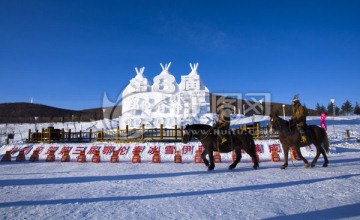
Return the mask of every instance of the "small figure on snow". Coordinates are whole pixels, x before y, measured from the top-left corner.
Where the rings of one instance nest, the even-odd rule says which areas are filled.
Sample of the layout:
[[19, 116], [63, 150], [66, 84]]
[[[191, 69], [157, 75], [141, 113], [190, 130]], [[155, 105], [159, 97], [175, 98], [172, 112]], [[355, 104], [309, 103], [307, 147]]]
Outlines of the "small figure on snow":
[[325, 121], [327, 116], [325, 112], [323, 111], [322, 110], [320, 121], [320, 125], [326, 132], [327, 130], [327, 126]]

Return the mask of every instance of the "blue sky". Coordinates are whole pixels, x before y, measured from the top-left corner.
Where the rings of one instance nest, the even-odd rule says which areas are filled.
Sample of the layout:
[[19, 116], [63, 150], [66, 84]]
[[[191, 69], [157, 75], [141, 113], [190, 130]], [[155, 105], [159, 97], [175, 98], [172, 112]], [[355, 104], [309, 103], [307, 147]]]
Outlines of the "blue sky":
[[205, 84], [212, 93], [227, 92], [231, 93], [270, 92], [273, 102], [290, 103], [295, 93], [300, 95], [300, 100], [309, 107], [314, 108], [317, 102], [326, 106], [332, 97], [340, 107], [347, 98], [354, 104], [359, 101], [360, 65], [360, 1], [281, 1], [277, 0], [255, 1], [137, 1], [78, 1], [70, 0], [52, 1], [0, 0], [0, 102], [30, 102], [31, 97], [38, 103], [69, 109], [81, 109], [101, 107], [104, 91], [115, 101], [122, 90], [136, 74], [134, 68], [145, 66], [145, 76], [150, 80], [161, 72], [160, 62], [165, 63], [172, 62], [170, 71], [180, 83], [180, 76], [190, 73], [189, 63], [199, 62], [199, 72]]

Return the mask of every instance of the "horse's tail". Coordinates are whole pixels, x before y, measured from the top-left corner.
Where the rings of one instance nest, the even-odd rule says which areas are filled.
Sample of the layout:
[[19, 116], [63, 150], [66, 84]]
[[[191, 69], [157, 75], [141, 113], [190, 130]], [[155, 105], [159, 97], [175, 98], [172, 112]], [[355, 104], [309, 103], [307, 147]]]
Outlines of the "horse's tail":
[[330, 144], [329, 139], [327, 134], [325, 130], [323, 130], [325, 134], [324, 133], [324, 137], [322, 143], [323, 144], [321, 144], [326, 153], [329, 153], [330, 149], [329, 150]]

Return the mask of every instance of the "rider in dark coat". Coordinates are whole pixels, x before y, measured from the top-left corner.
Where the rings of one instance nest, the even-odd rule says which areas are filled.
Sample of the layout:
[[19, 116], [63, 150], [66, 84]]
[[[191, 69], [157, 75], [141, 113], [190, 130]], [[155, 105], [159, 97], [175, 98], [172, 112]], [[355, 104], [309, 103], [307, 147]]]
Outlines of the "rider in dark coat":
[[307, 141], [305, 130], [306, 124], [306, 112], [304, 108], [301, 104], [297, 96], [296, 98], [296, 95], [292, 101], [292, 113], [291, 117], [290, 122], [291, 125], [295, 124], [297, 128], [301, 135], [301, 141], [302, 143], [306, 143]]
[[219, 113], [219, 119], [215, 126], [216, 129], [218, 129], [220, 137], [222, 138], [222, 140], [221, 144], [225, 144], [225, 143], [229, 142], [230, 138], [230, 121], [231, 109], [225, 107], [227, 106], [223, 105]]

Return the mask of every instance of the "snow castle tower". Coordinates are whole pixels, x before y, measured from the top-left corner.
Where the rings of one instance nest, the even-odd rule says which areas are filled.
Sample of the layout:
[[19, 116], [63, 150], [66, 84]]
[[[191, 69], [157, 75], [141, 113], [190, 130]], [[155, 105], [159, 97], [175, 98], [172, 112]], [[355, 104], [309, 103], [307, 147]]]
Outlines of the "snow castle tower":
[[210, 112], [210, 97], [208, 88], [203, 84], [197, 71], [198, 63], [192, 65], [190, 62], [191, 72], [185, 76], [181, 76], [180, 91], [180, 95], [183, 106], [183, 113], [185, 118], [192, 117], [198, 117], [202, 115]]
[[168, 64], [160, 64], [162, 72], [153, 78], [153, 85], [150, 86], [148, 80], [143, 76], [144, 66], [139, 70], [135, 68], [137, 75], [131, 80], [129, 84], [122, 93], [122, 114], [119, 120], [120, 127], [123, 128], [127, 125], [131, 128], [139, 128], [143, 124], [147, 127], [159, 127], [161, 123], [165, 127], [172, 127], [175, 125], [182, 125], [186, 123], [193, 123], [200, 122], [201, 117], [205, 114], [210, 113], [210, 104], [209, 91], [201, 80], [199, 74], [197, 73], [198, 63], [191, 65], [190, 63], [191, 71], [187, 76], [181, 76], [181, 83], [177, 84], [175, 77], [169, 71], [172, 62]]

